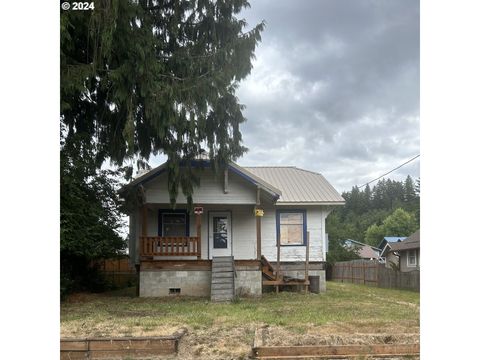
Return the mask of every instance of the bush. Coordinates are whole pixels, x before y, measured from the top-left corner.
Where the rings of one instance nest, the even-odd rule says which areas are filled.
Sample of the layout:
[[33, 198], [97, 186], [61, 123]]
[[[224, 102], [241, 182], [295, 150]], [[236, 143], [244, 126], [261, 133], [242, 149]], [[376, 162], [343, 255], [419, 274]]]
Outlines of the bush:
[[60, 291], [61, 301], [63, 301], [66, 299], [67, 295], [71, 293], [73, 289], [74, 282], [73, 281], [68, 275], [61, 273], [60, 278]]

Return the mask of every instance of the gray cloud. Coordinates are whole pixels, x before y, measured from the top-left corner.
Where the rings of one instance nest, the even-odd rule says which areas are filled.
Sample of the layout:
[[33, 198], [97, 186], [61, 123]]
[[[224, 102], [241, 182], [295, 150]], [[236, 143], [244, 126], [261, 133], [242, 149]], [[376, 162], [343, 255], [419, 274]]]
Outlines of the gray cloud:
[[[360, 185], [395, 167], [419, 153], [419, 2], [414, 0], [376, 1], [347, 0], [311, 1], [262, 0], [251, 2], [252, 7], [242, 14], [251, 26], [264, 19], [267, 23], [262, 42], [256, 52], [256, 59], [251, 75], [242, 82], [237, 95], [247, 107], [245, 114], [249, 121], [241, 128], [245, 144], [251, 151], [238, 161], [242, 165], [293, 165], [323, 173], [339, 191], [350, 189], [355, 184]], [[408, 174], [419, 177], [419, 160], [389, 175], [396, 178], [403, 178]]]

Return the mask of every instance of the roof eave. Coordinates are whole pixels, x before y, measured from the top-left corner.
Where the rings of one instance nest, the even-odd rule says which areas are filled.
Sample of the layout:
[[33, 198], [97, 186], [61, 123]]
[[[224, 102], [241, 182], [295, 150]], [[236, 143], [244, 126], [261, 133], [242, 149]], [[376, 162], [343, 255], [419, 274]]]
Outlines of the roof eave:
[[[271, 195], [275, 202], [280, 198], [281, 194], [281, 190], [278, 189], [236, 164], [230, 161], [228, 167], [248, 181], [259, 187]], [[144, 183], [154, 178], [159, 175], [164, 171], [166, 167], [166, 163], [164, 163], [159, 166], [151, 170], [137, 178], [128, 184], [124, 185], [118, 192], [120, 194], [124, 193], [127, 189]]]
[[345, 202], [343, 201], [320, 201], [312, 202], [292, 201], [279, 201], [278, 200], [277, 205], [282, 205], [289, 206], [287, 205], [305, 206], [317, 206], [322, 205], [326, 206], [327, 205], [340, 206], [345, 204]]

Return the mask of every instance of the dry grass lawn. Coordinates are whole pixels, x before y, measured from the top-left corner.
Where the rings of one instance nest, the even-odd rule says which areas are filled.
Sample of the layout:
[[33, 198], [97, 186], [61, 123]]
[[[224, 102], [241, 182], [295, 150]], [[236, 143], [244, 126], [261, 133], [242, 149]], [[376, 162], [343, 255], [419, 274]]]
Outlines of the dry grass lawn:
[[203, 299], [177, 297], [165, 298], [134, 298], [131, 289], [103, 294], [76, 294], [61, 305], [61, 337], [122, 336], [143, 336], [168, 335], [181, 328], [186, 328], [188, 332], [181, 342], [179, 357], [183, 359], [240, 359], [248, 357], [256, 328], [267, 327], [266, 345], [286, 345], [368, 343], [402, 343], [419, 341], [419, 294], [409, 291], [383, 289], [359, 285], [328, 282], [326, 294], [304, 294], [288, 292], [266, 294], [260, 299], [243, 299], [230, 304], [215, 304]]

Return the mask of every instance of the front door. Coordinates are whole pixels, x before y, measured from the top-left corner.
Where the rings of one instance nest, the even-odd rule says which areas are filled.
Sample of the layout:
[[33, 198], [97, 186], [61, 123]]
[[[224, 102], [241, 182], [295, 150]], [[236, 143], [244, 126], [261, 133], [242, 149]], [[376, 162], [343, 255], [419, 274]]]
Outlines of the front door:
[[210, 259], [214, 256], [232, 256], [231, 241], [231, 216], [229, 212], [209, 212], [209, 249]]

